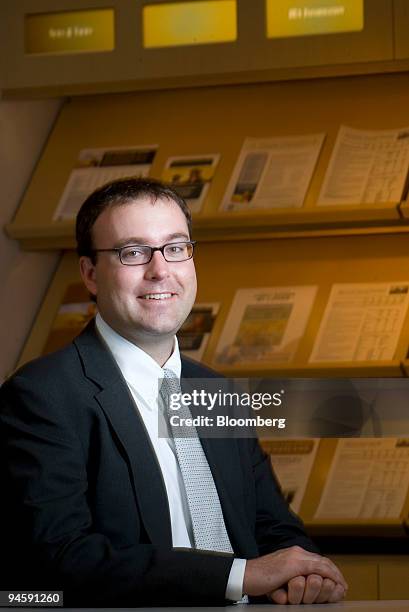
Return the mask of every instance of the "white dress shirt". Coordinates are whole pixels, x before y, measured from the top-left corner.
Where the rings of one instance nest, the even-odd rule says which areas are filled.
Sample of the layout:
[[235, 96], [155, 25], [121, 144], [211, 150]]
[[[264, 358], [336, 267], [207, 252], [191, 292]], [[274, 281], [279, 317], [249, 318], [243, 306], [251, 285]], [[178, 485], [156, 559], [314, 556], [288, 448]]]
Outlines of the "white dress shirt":
[[[166, 489], [169, 507], [171, 523], [172, 542], [174, 548], [192, 548], [194, 542], [192, 524], [182, 476], [176, 455], [173, 440], [169, 438], [158, 438], [158, 407], [159, 379], [164, 378], [163, 370], [153, 358], [141, 349], [117, 333], [97, 313], [96, 320], [96, 329], [112, 354], [129, 388], [149, 436], [160, 466]], [[235, 601], [241, 600], [246, 560], [240, 559], [234, 559], [226, 589], [226, 598]], [[180, 380], [181, 372], [181, 361], [177, 339], [175, 336], [174, 351], [166, 363], [166, 369], [171, 370]]]

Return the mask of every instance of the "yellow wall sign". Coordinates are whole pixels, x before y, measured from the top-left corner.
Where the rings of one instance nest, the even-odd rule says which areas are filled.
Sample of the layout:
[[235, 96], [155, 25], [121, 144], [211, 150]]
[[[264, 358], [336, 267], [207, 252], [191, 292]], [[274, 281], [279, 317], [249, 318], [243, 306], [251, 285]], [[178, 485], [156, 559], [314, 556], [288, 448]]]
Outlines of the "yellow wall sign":
[[267, 26], [267, 38], [275, 38], [334, 33], [360, 31], [364, 28], [364, 11], [363, 0], [266, 0]]
[[25, 16], [25, 52], [30, 54], [83, 52], [112, 51], [115, 45], [114, 32], [114, 9], [98, 9], [92, 10], [69, 11], [54, 13], [31, 14]]
[[235, 41], [237, 37], [237, 0], [198, 0], [191, 1], [146, 5], [143, 9], [143, 47], [148, 48], [153, 48], [225, 42]]

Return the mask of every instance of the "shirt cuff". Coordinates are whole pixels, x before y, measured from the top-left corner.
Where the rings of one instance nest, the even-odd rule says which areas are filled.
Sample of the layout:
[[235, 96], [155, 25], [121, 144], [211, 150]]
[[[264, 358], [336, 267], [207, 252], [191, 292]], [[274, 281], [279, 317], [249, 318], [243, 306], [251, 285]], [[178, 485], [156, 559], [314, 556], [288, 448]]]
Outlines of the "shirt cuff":
[[237, 601], [241, 600], [243, 593], [243, 587], [244, 577], [246, 566], [246, 559], [235, 558], [232, 565], [229, 576], [225, 595], [226, 599], [233, 601]]

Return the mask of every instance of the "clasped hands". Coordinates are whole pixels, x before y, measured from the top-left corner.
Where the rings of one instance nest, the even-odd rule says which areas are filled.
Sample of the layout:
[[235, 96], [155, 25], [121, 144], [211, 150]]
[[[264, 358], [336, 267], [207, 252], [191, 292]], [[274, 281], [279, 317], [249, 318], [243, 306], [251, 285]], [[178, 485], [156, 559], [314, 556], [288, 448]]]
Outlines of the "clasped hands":
[[258, 558], [247, 561], [244, 578], [243, 589], [246, 594], [255, 596], [266, 595], [276, 604], [287, 604], [337, 602], [344, 598], [348, 586], [342, 574], [335, 564], [327, 558], [317, 554], [309, 552], [298, 546], [292, 546]]

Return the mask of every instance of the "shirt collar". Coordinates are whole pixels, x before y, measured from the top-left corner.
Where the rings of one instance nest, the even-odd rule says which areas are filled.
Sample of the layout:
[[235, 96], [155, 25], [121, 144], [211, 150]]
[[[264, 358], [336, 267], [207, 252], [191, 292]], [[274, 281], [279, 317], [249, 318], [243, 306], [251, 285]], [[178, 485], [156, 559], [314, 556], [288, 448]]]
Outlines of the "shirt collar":
[[[163, 370], [154, 359], [139, 347], [126, 339], [110, 327], [98, 313], [96, 317], [96, 329], [111, 352], [119, 367], [127, 383], [131, 385], [143, 398], [150, 399], [157, 398], [158, 394], [158, 380], [164, 377]], [[173, 352], [163, 367], [172, 371], [177, 378], [180, 378], [181, 372], [181, 361], [178, 343], [175, 335]]]

